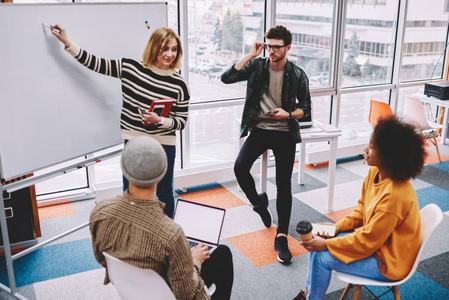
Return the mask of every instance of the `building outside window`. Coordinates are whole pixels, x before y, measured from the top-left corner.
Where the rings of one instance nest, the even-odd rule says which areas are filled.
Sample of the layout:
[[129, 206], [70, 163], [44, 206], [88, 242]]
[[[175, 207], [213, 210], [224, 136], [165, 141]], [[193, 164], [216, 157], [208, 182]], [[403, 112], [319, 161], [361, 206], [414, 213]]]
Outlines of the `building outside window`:
[[[407, 87], [393, 86], [394, 65], [400, 57], [395, 57], [397, 47], [402, 47], [402, 64], [399, 68], [399, 85], [442, 78], [444, 67], [448, 28], [448, 0], [408, 0], [403, 45], [397, 43], [397, 33], [402, 27], [399, 18], [400, 5], [404, 5], [404, 1], [390, 0], [347, 0], [345, 18], [335, 14], [338, 0], [273, 0], [276, 8], [275, 24], [285, 25], [293, 34], [292, 47], [287, 58], [304, 69], [309, 78], [315, 115], [323, 124], [332, 122], [343, 130], [339, 144], [366, 142], [369, 137], [368, 109], [370, 99], [378, 99], [389, 103], [392, 90], [400, 88], [398, 110], [401, 103], [402, 91], [415, 92], [421, 87]], [[192, 97], [188, 128], [182, 132], [182, 138], [178, 142], [176, 169], [200, 167], [209, 167], [234, 160], [238, 149], [238, 129], [247, 83], [227, 85], [221, 83], [220, 74], [249, 52], [254, 41], [262, 40], [270, 18], [265, 15], [267, 4], [265, 0], [167, 0], [168, 26], [176, 31], [187, 26], [187, 44], [183, 44], [187, 58], [187, 66], [182, 76], [187, 79]], [[95, 167], [95, 179], [100, 182], [121, 181], [118, 159], [112, 159], [110, 164], [102, 163]], [[342, 80], [338, 83], [339, 73], [338, 50], [336, 46], [341, 39], [344, 55], [341, 59]], [[75, 186], [86, 187], [86, 176], [77, 174], [72, 182]], [[343, 36], [335, 36], [337, 23], [345, 22]], [[184, 19], [179, 17], [180, 3], [187, 5], [187, 14]], [[14, 0], [15, 3], [43, 3], [41, 0]], [[60, 0], [56, 1], [49, 0], [45, 3], [65, 3], [73, 1]], [[92, 0], [83, 0], [75, 2], [103, 2]], [[112, 168], [115, 173], [113, 180], [110, 176]], [[186, 24], [180, 24], [181, 20], [186, 20]], [[45, 193], [45, 188], [39, 190]]]

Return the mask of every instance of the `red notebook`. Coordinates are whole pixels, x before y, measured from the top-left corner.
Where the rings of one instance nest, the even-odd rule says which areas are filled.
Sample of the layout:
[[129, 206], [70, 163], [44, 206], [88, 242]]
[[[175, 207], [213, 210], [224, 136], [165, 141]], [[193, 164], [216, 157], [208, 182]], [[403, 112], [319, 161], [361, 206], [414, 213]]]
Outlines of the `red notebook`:
[[153, 100], [151, 105], [148, 111], [157, 113], [160, 116], [164, 117], [168, 117], [171, 109], [174, 103], [174, 99], [156, 99], [154, 100]]
[[[156, 100], [152, 100], [152, 104], [148, 110], [148, 112], [154, 112], [163, 117], [168, 117], [171, 109], [174, 103], [174, 99], [154, 99]], [[143, 125], [147, 126], [151, 126], [155, 124], [153, 123], [146, 123]], [[146, 111], [142, 110], [141, 112], [142, 114], [146, 113]]]

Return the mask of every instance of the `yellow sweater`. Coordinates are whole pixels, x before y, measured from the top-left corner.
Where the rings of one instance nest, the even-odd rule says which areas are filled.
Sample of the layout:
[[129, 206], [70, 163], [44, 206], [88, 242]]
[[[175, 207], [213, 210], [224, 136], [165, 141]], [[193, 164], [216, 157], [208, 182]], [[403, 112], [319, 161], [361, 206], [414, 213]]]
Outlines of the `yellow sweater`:
[[347, 264], [371, 256], [374, 252], [379, 261], [381, 274], [392, 280], [404, 279], [411, 269], [420, 247], [420, 237], [421, 225], [419, 208], [415, 191], [410, 182], [395, 182], [390, 179], [386, 179], [379, 183], [374, 182], [378, 172], [377, 167], [372, 167], [364, 181], [361, 196], [358, 202], [358, 207], [348, 216], [335, 224], [340, 232], [353, 230], [359, 227], [361, 229], [342, 237], [329, 239], [325, 242], [331, 254], [337, 259]]

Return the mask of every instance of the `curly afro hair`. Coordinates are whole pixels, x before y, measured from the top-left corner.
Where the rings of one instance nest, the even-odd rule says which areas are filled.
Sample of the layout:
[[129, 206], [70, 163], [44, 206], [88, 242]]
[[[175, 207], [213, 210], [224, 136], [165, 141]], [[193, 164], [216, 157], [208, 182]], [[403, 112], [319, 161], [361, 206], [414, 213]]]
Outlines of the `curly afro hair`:
[[424, 160], [427, 154], [424, 147], [425, 139], [421, 133], [419, 133], [413, 125], [400, 121], [395, 115], [379, 120], [371, 137], [371, 142], [376, 150], [378, 155], [380, 167], [387, 172], [392, 180], [397, 181], [405, 181], [411, 178], [415, 178], [420, 174], [424, 167]]

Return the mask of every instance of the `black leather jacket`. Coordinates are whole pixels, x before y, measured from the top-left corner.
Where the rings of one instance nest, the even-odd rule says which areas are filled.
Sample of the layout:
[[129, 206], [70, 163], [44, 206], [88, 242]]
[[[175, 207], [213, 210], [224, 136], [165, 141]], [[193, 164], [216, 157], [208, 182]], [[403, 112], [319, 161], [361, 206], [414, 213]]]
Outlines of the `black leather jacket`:
[[[241, 137], [246, 136], [249, 128], [251, 128], [256, 118], [262, 96], [266, 91], [269, 85], [269, 58], [255, 58], [247, 64], [240, 70], [235, 70], [234, 65], [224, 72], [221, 77], [222, 82], [226, 84], [247, 80], [247, 90], [241, 125]], [[311, 101], [309, 89], [309, 81], [304, 71], [293, 63], [287, 60], [284, 77], [282, 91], [282, 108], [288, 112], [292, 112], [299, 108], [303, 110], [305, 116], [309, 116], [311, 109]], [[299, 130], [299, 123], [297, 119], [288, 120], [290, 132], [297, 143], [302, 141]]]

